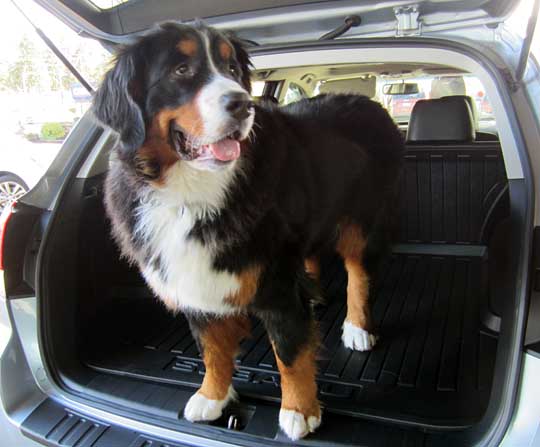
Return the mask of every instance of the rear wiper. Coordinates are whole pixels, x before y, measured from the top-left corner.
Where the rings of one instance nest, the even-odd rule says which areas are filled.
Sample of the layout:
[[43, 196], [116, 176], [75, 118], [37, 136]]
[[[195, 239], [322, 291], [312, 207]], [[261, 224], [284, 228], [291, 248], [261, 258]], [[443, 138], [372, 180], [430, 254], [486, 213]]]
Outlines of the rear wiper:
[[348, 31], [353, 27], [358, 27], [361, 23], [361, 18], [357, 15], [346, 16], [344, 23], [333, 30], [325, 34], [318, 39], [321, 40], [331, 40], [336, 38], [344, 34]]
[[17, 4], [14, 0], [10, 0], [15, 7], [23, 16], [34, 29], [38, 35], [44, 42], [48, 47], [59, 59], [65, 66], [82, 85], [92, 96], [94, 94], [94, 90], [91, 86], [78, 71], [70, 62], [61, 52], [51, 40], [47, 37], [43, 31], [34, 24], [31, 20]]

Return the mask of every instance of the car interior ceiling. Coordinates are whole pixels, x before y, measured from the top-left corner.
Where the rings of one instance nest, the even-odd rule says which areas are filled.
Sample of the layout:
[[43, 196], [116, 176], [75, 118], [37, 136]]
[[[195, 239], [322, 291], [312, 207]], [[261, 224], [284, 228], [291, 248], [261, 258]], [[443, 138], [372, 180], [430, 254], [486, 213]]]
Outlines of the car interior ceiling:
[[[370, 293], [374, 324], [381, 338], [372, 352], [351, 352], [343, 347], [339, 338], [345, 310], [346, 276], [340, 259], [330, 255], [322, 263], [321, 284], [327, 301], [316, 308], [323, 345], [320, 355], [318, 380], [321, 398], [327, 412], [432, 431], [451, 431], [471, 427], [482, 418], [490, 399], [501, 319], [507, 317], [502, 286], [507, 266], [508, 240], [503, 236], [508, 227], [509, 204], [508, 183], [498, 136], [479, 132], [472, 99], [466, 95], [417, 101], [408, 122], [405, 163], [396, 204], [396, 227], [392, 252], [381, 262], [370, 266], [373, 277]], [[55, 243], [58, 255], [73, 261], [66, 268], [51, 267], [53, 282], [47, 293], [49, 312], [63, 312], [64, 320], [47, 330], [59, 375], [73, 390], [148, 414], [156, 415], [166, 423], [177, 424], [187, 397], [200, 384], [205, 369], [184, 317], [169, 314], [150, 292], [136, 269], [119, 258], [104, 212], [102, 190], [104, 173], [77, 181], [64, 205], [74, 211], [54, 229], [62, 235]], [[273, 438], [276, 428], [249, 425], [258, 402], [279, 402], [279, 376], [271, 347], [260, 322], [254, 321], [252, 336], [243, 343], [234, 380], [236, 389], [248, 404], [238, 404], [235, 411], [242, 413], [242, 432]], [[409, 64], [359, 66], [347, 65], [257, 71], [255, 80], [293, 79], [313, 91], [317, 78], [333, 79], [327, 91], [348, 91], [353, 84], [360, 92], [374, 89], [368, 74], [397, 73], [447, 73], [441, 66], [420, 67]], [[74, 282], [61, 283], [69, 269], [73, 271]], [[351, 78], [351, 72], [363, 75]]]

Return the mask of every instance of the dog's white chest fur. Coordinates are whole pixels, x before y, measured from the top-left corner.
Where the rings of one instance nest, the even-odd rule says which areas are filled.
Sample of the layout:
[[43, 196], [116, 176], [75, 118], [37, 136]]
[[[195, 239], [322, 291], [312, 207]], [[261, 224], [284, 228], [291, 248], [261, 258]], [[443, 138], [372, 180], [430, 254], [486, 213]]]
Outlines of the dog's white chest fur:
[[[177, 168], [173, 168], [165, 189], [154, 194], [136, 210], [138, 215], [136, 233], [145, 239], [148, 251], [142, 271], [144, 278], [157, 295], [172, 309], [208, 312], [222, 314], [234, 312], [235, 308], [227, 303], [225, 299], [234, 295], [240, 289], [240, 284], [236, 276], [224, 271], [218, 272], [213, 267], [213, 244], [206, 245], [188, 236], [198, 217], [209, 212], [207, 206], [217, 205], [216, 201], [221, 201], [224, 197], [215, 197], [214, 193], [201, 198], [206, 206], [202, 208], [197, 205], [186, 205], [184, 200], [179, 200], [186, 196], [194, 185], [185, 183], [186, 175], [185, 168], [179, 173]], [[197, 194], [205, 193], [198, 188]]]

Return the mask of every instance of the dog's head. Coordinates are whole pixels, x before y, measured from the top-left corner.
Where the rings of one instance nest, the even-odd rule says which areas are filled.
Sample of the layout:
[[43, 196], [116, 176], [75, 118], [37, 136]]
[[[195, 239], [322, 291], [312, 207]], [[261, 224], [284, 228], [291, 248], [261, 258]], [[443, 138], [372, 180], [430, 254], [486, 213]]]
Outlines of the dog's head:
[[253, 124], [254, 110], [250, 94], [250, 64], [248, 54], [234, 36], [203, 25], [189, 26], [176, 23], [165, 23], [132, 45], [125, 47], [118, 53], [114, 67], [108, 72], [94, 98], [93, 111], [99, 120], [119, 133], [120, 141], [119, 158], [132, 163], [147, 178], [156, 179], [166, 164], [183, 161], [200, 170], [219, 170], [233, 163], [240, 155], [241, 141], [247, 138]]

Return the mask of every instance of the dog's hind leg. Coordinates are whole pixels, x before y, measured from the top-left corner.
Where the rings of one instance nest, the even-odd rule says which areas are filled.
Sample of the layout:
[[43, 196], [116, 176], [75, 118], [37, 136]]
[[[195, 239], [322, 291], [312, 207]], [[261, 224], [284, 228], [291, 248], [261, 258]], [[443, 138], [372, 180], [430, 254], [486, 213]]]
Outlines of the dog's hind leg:
[[244, 315], [225, 316], [221, 317], [201, 315], [187, 315], [192, 332], [200, 351], [205, 365], [206, 371], [201, 387], [189, 400], [184, 410], [184, 417], [190, 421], [209, 421], [217, 419], [221, 416], [223, 410], [230, 401], [236, 399], [236, 394], [232, 386], [232, 377], [234, 370], [234, 362], [240, 341], [249, 335], [250, 327], [249, 319]]
[[369, 290], [369, 276], [363, 264], [363, 255], [366, 244], [366, 240], [359, 225], [347, 220], [340, 225], [340, 233], [336, 248], [343, 259], [348, 276], [347, 289], [347, 312], [343, 327], [342, 340], [346, 348], [361, 351], [369, 350], [375, 345], [376, 337], [370, 333], [371, 327], [369, 304], [368, 300]]

